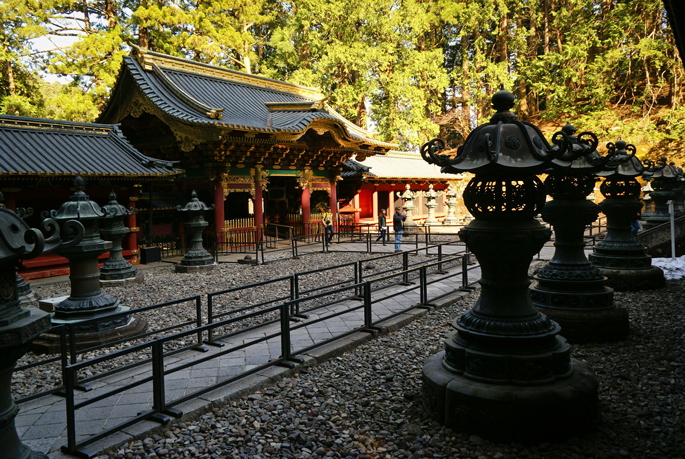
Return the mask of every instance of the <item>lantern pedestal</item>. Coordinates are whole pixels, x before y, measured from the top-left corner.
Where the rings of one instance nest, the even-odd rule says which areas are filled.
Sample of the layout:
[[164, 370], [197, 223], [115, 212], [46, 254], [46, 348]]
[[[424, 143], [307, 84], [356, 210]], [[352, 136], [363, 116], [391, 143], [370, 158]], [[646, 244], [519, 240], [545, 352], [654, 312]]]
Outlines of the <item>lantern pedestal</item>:
[[662, 270], [651, 265], [651, 258], [646, 254], [644, 246], [632, 238], [630, 222], [643, 205], [637, 198], [640, 191], [640, 185], [633, 179], [625, 179], [621, 180], [607, 179], [600, 188], [606, 199], [600, 203], [600, 207], [607, 218], [608, 233], [605, 239], [596, 245], [595, 252], [589, 257], [592, 264], [607, 278], [606, 285], [618, 291], [637, 291], [662, 288], [665, 284], [665, 278]]
[[130, 215], [132, 211], [130, 211], [116, 201], [116, 195], [113, 190], [109, 195], [110, 201], [106, 205], [101, 208], [106, 211], [106, 215], [99, 233], [103, 239], [112, 242], [112, 246], [110, 249], [110, 256], [100, 268], [100, 277], [101, 285], [121, 285], [130, 280], [135, 280], [137, 272], [135, 268], [122, 256], [122, 239], [130, 233], [130, 229], [124, 226], [123, 221], [126, 216]]
[[494, 441], [526, 443], [561, 440], [571, 435], [595, 430], [597, 417], [597, 382], [593, 373], [588, 366], [575, 360], [571, 360], [571, 374], [568, 378], [540, 386], [497, 385], [474, 380], [446, 371], [443, 366], [445, 352], [440, 352], [429, 359], [423, 370], [423, 406], [435, 421], [451, 429], [471, 432]]
[[629, 329], [628, 313], [625, 309], [616, 307], [613, 298], [613, 289], [604, 286], [605, 278], [588, 260], [584, 252], [585, 244], [583, 234], [587, 225], [595, 221], [599, 214], [599, 206], [584, 197], [593, 189], [594, 178], [588, 175], [575, 177], [556, 175], [552, 171], [545, 183], [549, 193], [554, 199], [546, 203], [542, 212], [542, 218], [553, 226], [555, 233], [555, 252], [551, 261], [535, 276], [537, 284], [530, 292], [533, 304], [540, 312], [561, 325], [561, 333], [570, 343], [583, 343], [622, 340], [628, 335]]
[[175, 273], [190, 273], [214, 269], [216, 265], [212, 256], [208, 251], [203, 248], [202, 234], [204, 229], [210, 225], [204, 218], [204, 211], [214, 209], [214, 205], [208, 207], [201, 201], [197, 198], [197, 194], [194, 189], [191, 194], [191, 199], [183, 209], [179, 205], [176, 210], [187, 213], [188, 217], [185, 223], [185, 228], [191, 235], [191, 245], [189, 249], [181, 260], [179, 264], [175, 265]]
[[196, 266], [179, 264], [175, 265], [175, 273], [192, 273], [208, 271], [214, 270], [217, 266], [216, 262], [208, 265], [200, 265]]
[[29, 315], [7, 326], [0, 327], [0, 440], [1, 448], [0, 457], [11, 459], [48, 459], [47, 455], [33, 451], [21, 442], [15, 428], [15, 418], [18, 413], [19, 409], [12, 399], [11, 390], [11, 383], [12, 373], [18, 360], [28, 351], [32, 341], [41, 333], [51, 328], [49, 315], [42, 311], [32, 308], [27, 310]]
[[[100, 330], [86, 331], [81, 330], [76, 336], [76, 350], [86, 349], [116, 341], [144, 333], [148, 330], [148, 323], [134, 315], [130, 315], [127, 322], [117, 327]], [[47, 332], [35, 339], [31, 346], [31, 351], [37, 354], [59, 354], [61, 349], [60, 336]], [[63, 322], [52, 320], [53, 324], [58, 325]], [[129, 308], [122, 308], [125, 312]]]
[[[579, 362], [570, 363], [570, 347], [559, 334], [559, 326], [534, 308], [528, 293], [529, 282], [527, 272], [533, 257], [550, 237], [550, 231], [535, 220], [502, 222], [477, 220], [460, 231], [459, 236], [479, 260], [482, 272], [481, 294], [474, 307], [453, 322], [455, 330], [445, 341], [445, 353], [431, 359], [423, 369], [423, 405], [436, 421], [449, 427], [468, 431], [496, 441], [546, 441], [552, 438], [561, 439], [593, 429], [596, 423], [598, 402], [597, 382], [591, 370]], [[563, 428], [559, 424], [559, 419], [563, 419]]]
[[645, 221], [644, 230], [648, 230], [664, 224], [668, 224], [670, 221], [670, 216], [667, 202], [670, 200], [675, 200], [677, 194], [672, 190], [666, 190], [656, 189], [649, 194], [654, 203], [654, 211], [648, 215], [642, 215], [642, 220]]

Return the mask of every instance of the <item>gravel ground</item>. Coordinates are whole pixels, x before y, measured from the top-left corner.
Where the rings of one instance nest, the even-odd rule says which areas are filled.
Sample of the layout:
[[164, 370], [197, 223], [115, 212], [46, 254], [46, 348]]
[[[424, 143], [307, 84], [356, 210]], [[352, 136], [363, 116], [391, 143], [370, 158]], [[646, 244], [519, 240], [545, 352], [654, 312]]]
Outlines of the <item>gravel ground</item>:
[[420, 405], [421, 370], [428, 357], [443, 348], [443, 340], [454, 318], [472, 306], [475, 294], [452, 306], [431, 311], [400, 330], [367, 343], [344, 355], [315, 367], [304, 369], [290, 378], [190, 420], [184, 419], [167, 427], [158, 435], [128, 444], [122, 448], [102, 453], [99, 459], [200, 458], [293, 458], [316, 459], [326, 457], [350, 459], [425, 458], [576, 458], [580, 459], [629, 458], [661, 458], [676, 459], [685, 457], [684, 393], [685, 359], [682, 352], [685, 339], [685, 280], [671, 280], [662, 291], [616, 294], [616, 302], [628, 309], [631, 323], [631, 336], [623, 342], [597, 345], [575, 345], [573, 355], [589, 364], [596, 372], [600, 385], [601, 424], [596, 433], [572, 439], [560, 444], [521, 445], [492, 443], [475, 436], [446, 429], [427, 418]]
[[[122, 305], [135, 309], [145, 306], [198, 295], [202, 297], [202, 324], [207, 323], [207, 301], [206, 294], [236, 287], [332, 266], [336, 269], [300, 277], [299, 286], [301, 292], [329, 286], [353, 285], [355, 267], [342, 265], [360, 260], [368, 260], [363, 266], [363, 275], [367, 278], [386, 271], [390, 273], [401, 271], [402, 257], [394, 257], [374, 260], [378, 255], [369, 256], [362, 253], [330, 253], [326, 254], [309, 254], [296, 260], [284, 258], [283, 254], [271, 255], [273, 262], [257, 266], [230, 264], [220, 264], [215, 270], [203, 273], [181, 274], [174, 273], [173, 265], [144, 271], [144, 283], [118, 287], [104, 287], [103, 292], [117, 297]], [[214, 314], [227, 314], [213, 322], [236, 316], [230, 311], [290, 296], [290, 281], [282, 281], [214, 297]], [[194, 327], [197, 314], [194, 300], [137, 315], [148, 322], [150, 331], [156, 331], [152, 337], [177, 333]], [[59, 363], [55, 362], [12, 373], [12, 392], [16, 399], [46, 390], [61, 384], [61, 372]], [[78, 376], [86, 377], [120, 366], [137, 362], [150, 357], [148, 350], [111, 360], [89, 368]], [[229, 327], [216, 328], [215, 337], [243, 328], [279, 318], [279, 311], [235, 322]], [[32, 287], [38, 298], [49, 298], [70, 295], [70, 286], [68, 281]], [[128, 347], [144, 340], [131, 340], [124, 343], [84, 354], [81, 359], [90, 359]], [[352, 292], [342, 292], [314, 300], [301, 303], [301, 310], [306, 310], [331, 300], [351, 296]], [[170, 342], [164, 349], [169, 350], [195, 344], [195, 334], [184, 339]], [[45, 355], [36, 355], [30, 352], [20, 359], [18, 367], [45, 359]], [[409, 264], [432, 261], [436, 258], [424, 255], [410, 256]], [[373, 283], [373, 289], [398, 281], [397, 278]], [[258, 308], [282, 304], [281, 300]], [[180, 326], [171, 330], [159, 331], [172, 326]], [[327, 290], [323, 289], [312, 293], [319, 293]], [[244, 314], [256, 309], [248, 309]]]

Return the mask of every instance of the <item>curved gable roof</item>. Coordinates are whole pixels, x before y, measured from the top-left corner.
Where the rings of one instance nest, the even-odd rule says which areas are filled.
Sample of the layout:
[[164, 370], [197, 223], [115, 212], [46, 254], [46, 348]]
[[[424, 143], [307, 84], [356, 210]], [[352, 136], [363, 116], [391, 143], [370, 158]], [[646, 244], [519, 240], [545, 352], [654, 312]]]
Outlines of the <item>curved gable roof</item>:
[[[325, 103], [325, 98], [318, 90], [301, 86], [143, 50], [135, 48], [131, 56], [125, 56], [123, 72], [128, 72], [146, 98], [160, 110], [181, 122], [198, 125], [211, 125], [231, 129], [271, 133], [303, 134], [316, 120], [338, 125], [351, 141], [383, 147], [387, 149], [394, 148], [394, 144], [374, 140], [370, 134], [342, 117]], [[117, 86], [100, 118], [107, 117], [106, 112], [117, 99], [116, 92], [122, 89]]]

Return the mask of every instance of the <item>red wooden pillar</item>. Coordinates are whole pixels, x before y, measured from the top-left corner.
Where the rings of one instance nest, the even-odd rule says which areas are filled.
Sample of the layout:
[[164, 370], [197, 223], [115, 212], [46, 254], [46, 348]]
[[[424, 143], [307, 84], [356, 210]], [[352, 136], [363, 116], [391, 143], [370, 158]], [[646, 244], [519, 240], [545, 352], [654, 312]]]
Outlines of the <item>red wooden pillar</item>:
[[354, 213], [354, 222], [355, 224], [359, 223], [360, 219], [360, 212], [356, 210], [360, 208], [360, 204], [359, 193], [358, 193], [354, 196], [353, 201], [353, 206], [355, 210]]
[[337, 224], [338, 219], [337, 198], [337, 192], [336, 181], [337, 180], [333, 179], [329, 181], [329, 205], [331, 209], [332, 219], [336, 233], [338, 231]]
[[305, 234], [311, 234], [311, 228], [310, 224], [311, 220], [310, 189], [308, 183], [303, 186], [301, 198], [302, 212], [303, 223], [305, 228]]
[[374, 187], [374, 191], [372, 193], [372, 212], [374, 221], [378, 221], [379, 210], [378, 201], [378, 192], [376, 187]]
[[217, 233], [217, 242], [223, 242], [223, 238], [224, 234], [223, 231], [225, 223], [224, 203], [224, 199], [223, 186], [221, 180], [215, 180], [214, 183], [215, 187], [214, 194], [214, 223], [215, 233]]
[[263, 214], [263, 199], [262, 195], [263, 190], [261, 182], [261, 168], [255, 168], [254, 187], [255, 191], [254, 196], [254, 217], [256, 232], [257, 241], [260, 241], [264, 225]]
[[139, 264], [139, 251], [137, 247], [137, 232], [140, 230], [137, 226], [137, 221], [135, 209], [136, 203], [138, 200], [138, 194], [140, 189], [138, 186], [134, 186], [133, 193], [129, 198], [128, 203], [128, 207], [132, 210], [131, 214], [127, 216], [127, 224], [130, 231], [126, 238], [126, 247], [131, 250], [132, 256], [129, 262], [132, 264]]
[[394, 205], [395, 200], [394, 195], [395, 191], [391, 189], [389, 192], [389, 197], [388, 204], [389, 208], [387, 210], [387, 215], [391, 217], [394, 213], [395, 212]]

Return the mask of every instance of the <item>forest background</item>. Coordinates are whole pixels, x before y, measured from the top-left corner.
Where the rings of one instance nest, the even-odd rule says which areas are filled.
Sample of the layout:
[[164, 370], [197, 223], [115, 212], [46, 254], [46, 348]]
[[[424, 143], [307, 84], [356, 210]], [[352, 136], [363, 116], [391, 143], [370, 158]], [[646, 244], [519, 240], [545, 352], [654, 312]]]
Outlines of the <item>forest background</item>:
[[[517, 96], [517, 117], [538, 124], [548, 135], [570, 121], [580, 130], [593, 130], [604, 143], [622, 138], [639, 146], [642, 153], [683, 160], [685, 131], [684, 70], [661, 0], [376, 0], [370, 3], [357, 0], [170, 0], [1, 0], [0, 105], [1, 113], [79, 121], [95, 121], [115, 82], [123, 57], [134, 46], [320, 89], [334, 109], [361, 127], [374, 129], [379, 139], [397, 143], [410, 150], [438, 135], [457, 146], [474, 126], [490, 118], [490, 96], [503, 84]], [[63, 76], [58, 82], [46, 82], [47, 75]]]

